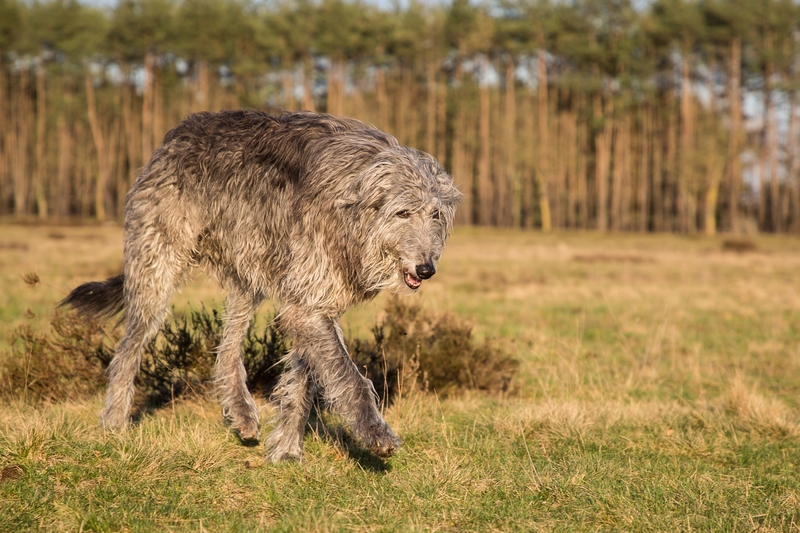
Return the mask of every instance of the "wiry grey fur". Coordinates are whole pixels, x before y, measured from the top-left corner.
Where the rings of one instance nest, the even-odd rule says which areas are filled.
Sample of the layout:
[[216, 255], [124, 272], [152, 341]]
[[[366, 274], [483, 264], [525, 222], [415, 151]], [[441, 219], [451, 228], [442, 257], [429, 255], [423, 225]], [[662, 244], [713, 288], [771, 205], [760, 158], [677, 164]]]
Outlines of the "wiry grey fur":
[[246, 374], [241, 359], [241, 342], [260, 303], [269, 295], [280, 303], [280, 325], [294, 340], [275, 397], [280, 409], [278, 424], [268, 440], [268, 456], [274, 461], [302, 457], [302, 439], [314, 396], [319, 391], [328, 405], [342, 416], [360, 442], [378, 456], [390, 457], [401, 443], [377, 410], [375, 390], [350, 359], [337, 321], [350, 306], [374, 297], [381, 289], [408, 293], [433, 274], [454, 219], [455, 206], [460, 197], [451, 178], [430, 155], [398, 144], [395, 138], [359, 121], [311, 113], [287, 113], [277, 116], [251, 110], [195, 114], [170, 131], [128, 193], [125, 218], [124, 272], [113, 279], [80, 285], [62, 302], [93, 318], [107, 317], [126, 309], [127, 327], [108, 372], [109, 384], [101, 421], [106, 428], [126, 426], [144, 346], [158, 330], [165, 317], [171, 296], [184, 282], [192, 266], [201, 265], [227, 291], [226, 322], [217, 357], [215, 384], [225, 417], [244, 441], [259, 439], [258, 410], [246, 386]]

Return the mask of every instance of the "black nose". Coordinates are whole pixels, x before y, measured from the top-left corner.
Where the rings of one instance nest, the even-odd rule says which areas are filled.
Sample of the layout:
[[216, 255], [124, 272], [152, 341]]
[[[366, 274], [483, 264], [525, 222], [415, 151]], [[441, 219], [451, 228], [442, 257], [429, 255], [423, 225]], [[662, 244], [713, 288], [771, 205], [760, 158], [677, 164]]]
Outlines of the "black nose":
[[428, 279], [433, 276], [436, 272], [435, 267], [429, 263], [418, 265], [415, 267], [417, 276], [422, 279]]

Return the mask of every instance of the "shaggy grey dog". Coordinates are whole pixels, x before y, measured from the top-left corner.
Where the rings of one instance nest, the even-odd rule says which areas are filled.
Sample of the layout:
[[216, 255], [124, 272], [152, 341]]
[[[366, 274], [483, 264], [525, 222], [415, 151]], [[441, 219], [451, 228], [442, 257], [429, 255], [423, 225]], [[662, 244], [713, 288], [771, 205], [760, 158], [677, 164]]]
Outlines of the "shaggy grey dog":
[[108, 370], [109, 384], [101, 421], [108, 429], [126, 426], [144, 346], [153, 337], [166, 317], [169, 301], [196, 264], [203, 267], [227, 292], [225, 328], [217, 356], [215, 386], [225, 416], [243, 441], [259, 440], [258, 410], [246, 386], [246, 373], [241, 360], [241, 343], [260, 303], [269, 295], [280, 303], [279, 324], [294, 341], [274, 396], [280, 408], [278, 424], [268, 440], [268, 456], [273, 461], [302, 458], [302, 440], [312, 403], [318, 390], [329, 407], [342, 416], [358, 440], [375, 455], [388, 458], [402, 443], [380, 416], [373, 384], [362, 376], [350, 358], [337, 321], [350, 306], [374, 297], [379, 291], [412, 292], [435, 273], [460, 196], [451, 178], [430, 155], [398, 144], [395, 138], [359, 121], [311, 113], [287, 113], [277, 116], [251, 110], [194, 114], [169, 132], [128, 194], [126, 207], [123, 274], [105, 281], [81, 284], [62, 302], [90, 318], [106, 318], [125, 310], [126, 330]]

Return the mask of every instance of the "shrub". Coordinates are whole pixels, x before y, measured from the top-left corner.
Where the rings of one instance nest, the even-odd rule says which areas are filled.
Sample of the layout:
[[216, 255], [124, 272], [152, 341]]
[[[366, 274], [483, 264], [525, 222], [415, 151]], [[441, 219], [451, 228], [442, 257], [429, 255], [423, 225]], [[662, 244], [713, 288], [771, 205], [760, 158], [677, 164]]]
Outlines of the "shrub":
[[[440, 395], [448, 395], [458, 390], [473, 389], [494, 393], [511, 392], [514, 375], [518, 367], [518, 362], [506, 355], [488, 341], [478, 344], [473, 340], [470, 325], [450, 314], [428, 317], [420, 306], [407, 304], [397, 299], [388, 301], [384, 322], [373, 329], [373, 340], [368, 341], [357, 339], [350, 343], [353, 358], [356, 364], [366, 369], [368, 377], [375, 383], [380, 398], [390, 399], [396, 394], [398, 384], [408, 387], [418, 386], [424, 390], [433, 389]], [[417, 383], [408, 383], [409, 378]]]
[[[419, 306], [407, 305], [394, 298], [387, 304], [385, 320], [372, 330], [372, 340], [352, 339], [347, 341], [353, 361], [373, 382], [381, 399], [388, 404], [400, 389], [433, 389], [443, 396], [461, 389], [476, 389], [491, 392], [509, 392], [518, 364], [487, 341], [479, 345], [472, 339], [470, 326], [450, 315], [426, 316]], [[35, 333], [30, 326], [22, 326], [13, 337], [11, 357], [6, 357], [0, 371], [3, 395], [8, 398], [23, 398], [34, 401], [57, 401], [95, 393], [105, 387], [105, 372], [121, 334], [121, 327], [105, 328], [96, 322], [86, 321], [75, 314], [56, 311], [51, 321], [51, 331], [46, 334]], [[206, 393], [213, 378], [215, 350], [222, 337], [223, 321], [219, 311], [203, 307], [177, 316], [167, 321], [146, 348], [136, 384], [138, 399], [149, 407], [158, 407], [186, 393]], [[288, 349], [288, 343], [272, 319], [263, 326], [251, 325], [241, 348], [250, 390], [268, 396], [283, 369], [282, 358]]]

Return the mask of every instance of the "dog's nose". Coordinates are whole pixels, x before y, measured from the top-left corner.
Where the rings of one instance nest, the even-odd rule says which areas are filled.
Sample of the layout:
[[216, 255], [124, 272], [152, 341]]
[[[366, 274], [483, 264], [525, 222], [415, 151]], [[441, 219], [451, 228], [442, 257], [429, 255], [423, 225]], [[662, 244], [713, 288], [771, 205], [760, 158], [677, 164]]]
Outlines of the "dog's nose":
[[419, 265], [415, 266], [417, 276], [422, 279], [428, 279], [433, 276], [436, 272], [436, 268], [432, 265], [434, 264], [427, 263]]

